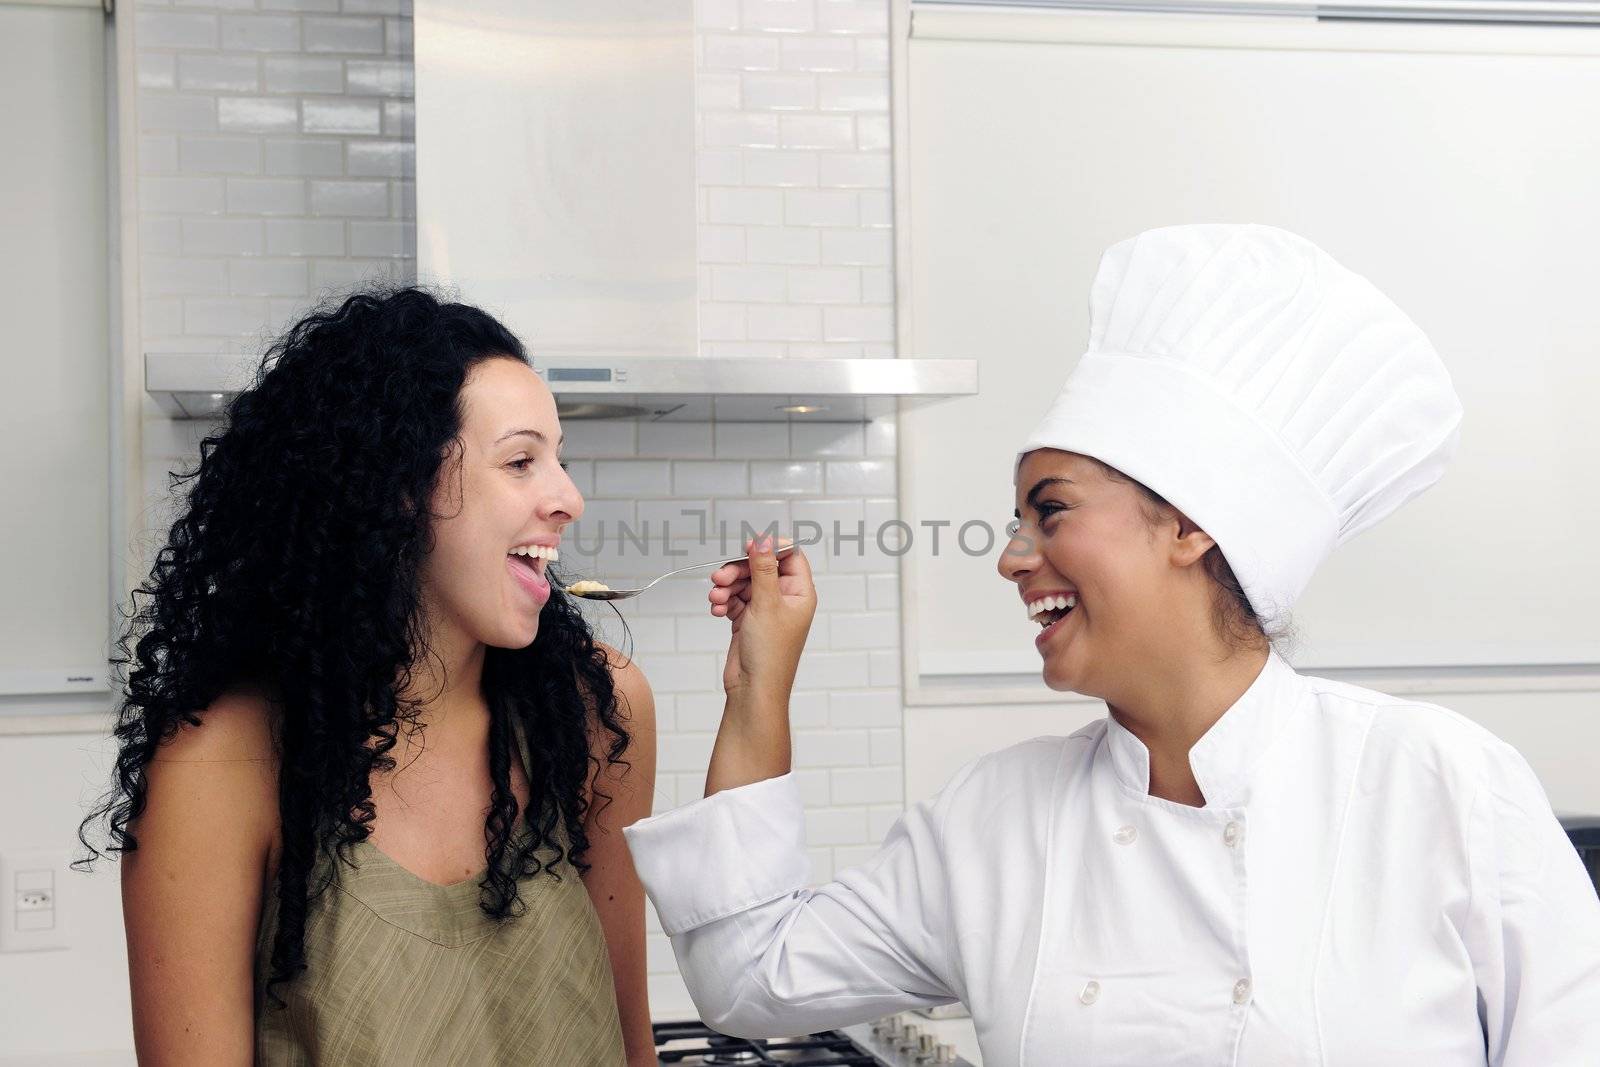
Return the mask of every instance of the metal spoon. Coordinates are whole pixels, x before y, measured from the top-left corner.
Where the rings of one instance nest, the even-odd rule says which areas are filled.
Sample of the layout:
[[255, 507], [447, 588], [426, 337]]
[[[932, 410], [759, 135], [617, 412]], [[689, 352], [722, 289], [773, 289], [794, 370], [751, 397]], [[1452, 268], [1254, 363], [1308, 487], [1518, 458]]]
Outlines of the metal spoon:
[[[676, 569], [659, 576], [640, 588], [628, 589], [609, 589], [576, 591], [571, 587], [563, 587], [563, 591], [572, 596], [591, 600], [610, 601], [632, 598], [646, 591], [664, 579], [684, 572], [707, 567], [718, 567], [730, 563], [748, 560], [749, 554], [706, 562]], [[775, 548], [774, 554], [779, 555], [794, 547], [793, 543]]]

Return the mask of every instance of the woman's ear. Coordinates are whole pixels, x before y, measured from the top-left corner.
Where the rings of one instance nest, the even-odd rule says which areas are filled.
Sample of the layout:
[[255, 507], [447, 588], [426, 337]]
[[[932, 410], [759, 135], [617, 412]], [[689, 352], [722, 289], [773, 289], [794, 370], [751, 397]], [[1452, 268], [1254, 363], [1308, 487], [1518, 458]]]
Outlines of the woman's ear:
[[1172, 543], [1170, 557], [1175, 566], [1189, 566], [1202, 559], [1205, 555], [1217, 543], [1182, 512], [1177, 513], [1178, 524], [1176, 536]]

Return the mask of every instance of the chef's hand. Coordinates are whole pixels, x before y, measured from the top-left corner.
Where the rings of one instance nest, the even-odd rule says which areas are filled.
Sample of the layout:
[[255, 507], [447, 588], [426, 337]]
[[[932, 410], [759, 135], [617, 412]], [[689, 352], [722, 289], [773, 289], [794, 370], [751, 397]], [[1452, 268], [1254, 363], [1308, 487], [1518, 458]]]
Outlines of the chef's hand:
[[[726, 565], [711, 574], [712, 587], [708, 595], [712, 614], [732, 620], [732, 636], [722, 679], [730, 704], [747, 703], [757, 707], [781, 707], [786, 711], [800, 656], [816, 609], [816, 593], [808, 561], [798, 546], [778, 557], [774, 553], [776, 546], [769, 536], [745, 543], [751, 559]], [[786, 538], [778, 544], [791, 544]]]

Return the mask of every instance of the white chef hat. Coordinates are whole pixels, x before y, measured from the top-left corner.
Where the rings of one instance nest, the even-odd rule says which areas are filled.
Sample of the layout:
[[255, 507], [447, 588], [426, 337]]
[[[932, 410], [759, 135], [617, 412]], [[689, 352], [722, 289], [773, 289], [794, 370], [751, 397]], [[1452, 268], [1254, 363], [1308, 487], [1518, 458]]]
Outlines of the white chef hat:
[[1147, 486], [1176, 506], [1217, 542], [1262, 622], [1270, 626], [1289, 610], [1323, 559], [1339, 544], [1371, 526], [1440, 479], [1458, 441], [1462, 409], [1443, 363], [1421, 330], [1373, 285], [1303, 238], [1270, 226], [1216, 224], [1158, 228], [1117, 244], [1104, 254], [1091, 289], [1089, 347], [1017, 457], [1043, 447], [1090, 455]]

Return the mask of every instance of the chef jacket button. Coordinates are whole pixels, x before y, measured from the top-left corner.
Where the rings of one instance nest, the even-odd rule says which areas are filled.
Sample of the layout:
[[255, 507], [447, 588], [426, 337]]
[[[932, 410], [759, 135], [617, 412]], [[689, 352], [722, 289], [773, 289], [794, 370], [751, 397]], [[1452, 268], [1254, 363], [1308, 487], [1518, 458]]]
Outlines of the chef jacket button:
[[1233, 999], [1235, 1004], [1241, 1005], [1245, 1004], [1250, 1000], [1252, 988], [1251, 982], [1247, 977], [1236, 982], [1233, 988]]
[[1223, 838], [1225, 845], [1231, 848], [1236, 847], [1243, 837], [1243, 826], [1237, 822], [1231, 821], [1224, 828]]
[[1098, 998], [1100, 990], [1099, 982], [1091, 980], [1085, 986], [1080, 994], [1079, 1000], [1085, 1005], [1092, 1005]]
[[1126, 845], [1133, 843], [1137, 839], [1138, 833], [1137, 828], [1132, 825], [1125, 825], [1118, 828], [1112, 835], [1114, 841], [1119, 844]]

